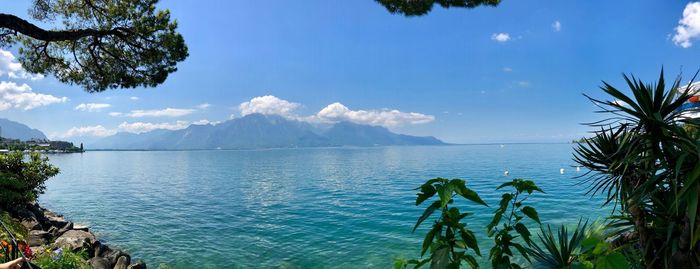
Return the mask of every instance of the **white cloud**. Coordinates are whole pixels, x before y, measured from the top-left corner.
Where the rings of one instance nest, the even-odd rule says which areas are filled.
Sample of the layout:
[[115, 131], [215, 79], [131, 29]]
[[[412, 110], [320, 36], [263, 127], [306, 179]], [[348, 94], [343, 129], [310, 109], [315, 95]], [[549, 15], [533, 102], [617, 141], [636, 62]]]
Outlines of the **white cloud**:
[[201, 119], [203, 120], [200, 120], [192, 122], [192, 125], [207, 125], [211, 124], [212, 125], [216, 125], [222, 122], [218, 121], [210, 121], [205, 119]]
[[[339, 102], [334, 103], [327, 106], [314, 115], [303, 117], [294, 113], [302, 104], [292, 102], [269, 95], [265, 96], [256, 97], [247, 102], [241, 103], [238, 108], [243, 116], [250, 114], [257, 113], [272, 115], [279, 115], [291, 119], [319, 123], [333, 123], [343, 121], [347, 121], [361, 124], [376, 125], [387, 127], [393, 127], [408, 124], [418, 124], [427, 123], [433, 121], [436, 117], [428, 115], [412, 112], [403, 112], [393, 109], [369, 110], [351, 110]], [[236, 118], [232, 113], [230, 119]]]
[[35, 80], [42, 79], [44, 76], [40, 74], [33, 74], [29, 73], [23, 68], [19, 62], [17, 62], [15, 56], [11, 52], [0, 49], [0, 76], [6, 75], [10, 78], [17, 79], [26, 79]]
[[672, 40], [675, 44], [684, 48], [692, 47], [692, 43], [690, 40], [696, 38], [700, 36], [700, 2], [692, 2], [687, 4], [683, 12], [683, 17], [679, 21], [679, 25], [675, 29], [675, 34], [672, 38]]
[[111, 130], [106, 128], [101, 125], [94, 126], [90, 126], [74, 127], [70, 129], [63, 134], [58, 137], [67, 138], [85, 136], [90, 136], [103, 137], [112, 135], [116, 134], [116, 130]]
[[391, 110], [387, 109], [379, 110], [351, 110], [343, 104], [336, 102], [325, 107], [315, 115], [308, 118], [311, 121], [330, 122], [330, 123], [343, 121], [347, 121], [361, 124], [376, 125], [387, 127], [393, 127], [408, 124], [421, 124], [431, 122], [436, 118], [434, 116], [413, 112], [402, 112], [398, 110]]
[[502, 43], [511, 40], [511, 38], [509, 34], [507, 33], [494, 33], [491, 37], [491, 39]]
[[206, 103], [202, 103], [204, 104], [197, 105], [197, 108], [201, 110], [204, 110], [212, 106], [210, 105], [212, 104]]
[[292, 117], [294, 110], [301, 106], [300, 104], [287, 101], [276, 97], [271, 95], [267, 95], [253, 98], [249, 101], [242, 103], [238, 106], [240, 111], [243, 116], [250, 114], [257, 113], [269, 115], [280, 115], [288, 117]]
[[191, 114], [196, 110], [192, 109], [167, 108], [159, 110], [132, 110], [131, 112], [123, 114], [119, 114], [109, 115], [115, 116], [119, 116], [123, 115], [129, 117], [135, 118], [148, 117], [179, 117]]
[[530, 82], [528, 81], [518, 81], [517, 84], [518, 86], [523, 87], [528, 87], [530, 86]]
[[110, 104], [100, 103], [82, 103], [80, 104], [73, 109], [75, 110], [91, 112], [100, 112], [102, 109], [111, 107], [111, 105]]
[[56, 103], [63, 103], [68, 101], [68, 97], [58, 97], [51, 95], [33, 92], [32, 88], [26, 84], [18, 85], [13, 82], [0, 81], [0, 111], [12, 108], [27, 110]]
[[141, 98], [134, 96], [132, 96], [128, 99], [133, 100], [135, 101], [140, 99]]
[[158, 129], [177, 130], [187, 128], [190, 124], [186, 121], [179, 121], [172, 123], [159, 123], [139, 122], [135, 122], [131, 123], [125, 122], [121, 123], [118, 127], [119, 130], [127, 132], [136, 133], [143, 133], [152, 131]]
[[514, 70], [512, 68], [508, 67], [504, 67], [502, 70], [505, 72], [511, 72]]
[[123, 115], [123, 113], [119, 112], [109, 112], [109, 114], [108, 112], [109, 116], [118, 117]]
[[562, 31], [561, 30], [561, 25], [560, 21], [556, 20], [558, 21], [556, 21], [552, 23], [552, 27], [553, 31], [558, 32]]

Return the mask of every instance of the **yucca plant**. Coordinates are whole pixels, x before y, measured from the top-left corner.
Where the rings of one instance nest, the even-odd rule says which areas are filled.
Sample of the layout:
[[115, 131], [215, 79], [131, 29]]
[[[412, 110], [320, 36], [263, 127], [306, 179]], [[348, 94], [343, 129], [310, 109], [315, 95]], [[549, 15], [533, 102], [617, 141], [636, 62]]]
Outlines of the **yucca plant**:
[[569, 231], [566, 226], [562, 225], [559, 228], [556, 237], [550, 225], [540, 226], [540, 233], [538, 236], [540, 243], [532, 242], [528, 248], [528, 252], [539, 264], [548, 268], [566, 268], [574, 263], [580, 253], [581, 243], [585, 239], [588, 222], [581, 224], [581, 222], [573, 229], [573, 233], [569, 237]]
[[642, 260], [634, 261], [651, 268], [697, 268], [700, 264], [700, 255], [697, 244], [700, 234], [697, 215], [700, 171], [697, 142], [684, 126], [698, 124], [697, 120], [689, 117], [693, 111], [684, 111], [682, 106], [691, 96], [691, 87], [681, 87], [679, 77], [667, 89], [662, 70], [657, 83], [645, 83], [633, 76], [623, 75], [628, 87], [629, 95], [604, 81], [601, 89], [614, 100], [601, 100], [589, 97], [592, 102], [600, 108], [599, 112], [609, 115], [605, 120], [588, 124], [595, 128], [594, 136], [577, 145], [573, 159], [588, 170], [586, 183], [590, 184], [589, 194], [603, 194], [606, 198], [604, 204], [614, 203], [616, 209], [615, 218], [621, 221], [613, 223], [618, 227], [628, 225], [631, 237], [642, 256]]

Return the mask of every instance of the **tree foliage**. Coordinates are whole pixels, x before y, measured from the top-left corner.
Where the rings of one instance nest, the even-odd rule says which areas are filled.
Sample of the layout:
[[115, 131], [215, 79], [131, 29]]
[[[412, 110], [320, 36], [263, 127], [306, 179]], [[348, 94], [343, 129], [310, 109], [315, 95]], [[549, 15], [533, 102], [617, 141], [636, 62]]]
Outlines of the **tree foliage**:
[[177, 31], [177, 21], [171, 20], [169, 10], [156, 10], [157, 0], [35, 0], [30, 13], [32, 18], [44, 24], [62, 24], [61, 29], [44, 29], [15, 15], [0, 13], [0, 45], [6, 46], [20, 44], [19, 61], [29, 72], [55, 75], [61, 82], [80, 85], [88, 92], [98, 92], [113, 88], [130, 88], [142, 86], [153, 87], [164, 82], [169, 74], [177, 70], [176, 64], [184, 60], [188, 55], [188, 50], [183, 37]]
[[38, 152], [31, 153], [25, 162], [23, 152], [13, 152], [6, 154], [0, 154], [0, 208], [8, 208], [13, 205], [34, 201], [37, 197], [45, 191], [45, 181], [59, 173], [58, 168], [50, 164], [47, 157], [42, 157]]
[[680, 106], [691, 97], [691, 87], [680, 87], [680, 77], [667, 87], [662, 70], [657, 83], [646, 83], [632, 76], [624, 76], [630, 96], [604, 81], [601, 89], [614, 99], [610, 101], [589, 98], [610, 118], [590, 124], [596, 131], [593, 137], [577, 145], [575, 152], [575, 162], [590, 170], [588, 180], [591, 194], [602, 194], [607, 198], [605, 202], [617, 205], [617, 214], [611, 218], [616, 221], [613, 226], [631, 235], [626, 245], [641, 251], [642, 261], [636, 261], [651, 268], [697, 268], [700, 264], [700, 248], [698, 244], [700, 229], [698, 214], [698, 198], [700, 190], [700, 165], [698, 155], [698, 141], [685, 125], [697, 125], [699, 120], [688, 117], [692, 111], [682, 111]]
[[485, 6], [496, 6], [502, 1], [498, 0], [375, 0], [385, 7], [390, 12], [396, 14], [401, 14], [407, 16], [421, 16], [430, 12], [436, 3], [444, 8], [458, 7], [461, 8], [473, 8], [484, 5]]

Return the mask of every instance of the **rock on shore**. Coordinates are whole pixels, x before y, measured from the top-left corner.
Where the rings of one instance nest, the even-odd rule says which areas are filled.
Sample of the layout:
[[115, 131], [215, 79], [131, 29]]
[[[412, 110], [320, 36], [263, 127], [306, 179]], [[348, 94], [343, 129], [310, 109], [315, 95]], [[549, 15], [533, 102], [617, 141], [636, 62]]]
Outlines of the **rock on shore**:
[[88, 227], [67, 221], [63, 216], [41, 207], [37, 203], [16, 207], [11, 214], [18, 219], [25, 228], [29, 231], [26, 240], [34, 252], [38, 251], [44, 246], [52, 242], [59, 246], [73, 251], [80, 250], [84, 250], [88, 253], [89, 257], [88, 261], [93, 268], [100, 269], [147, 269], [146, 264], [141, 261], [136, 261], [132, 264], [130, 255], [120, 250], [115, 250], [106, 245], [101, 243], [92, 232], [90, 232]]

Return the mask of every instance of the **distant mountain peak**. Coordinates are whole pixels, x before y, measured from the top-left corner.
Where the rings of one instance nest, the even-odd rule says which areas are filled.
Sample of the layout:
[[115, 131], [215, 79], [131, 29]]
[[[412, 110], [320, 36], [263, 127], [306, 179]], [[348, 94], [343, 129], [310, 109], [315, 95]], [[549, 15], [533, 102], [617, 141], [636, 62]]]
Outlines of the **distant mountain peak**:
[[32, 139], [47, 139], [46, 135], [42, 132], [40, 130], [31, 128], [24, 124], [7, 119], [0, 118], [0, 137], [7, 138], [18, 139], [24, 141]]

